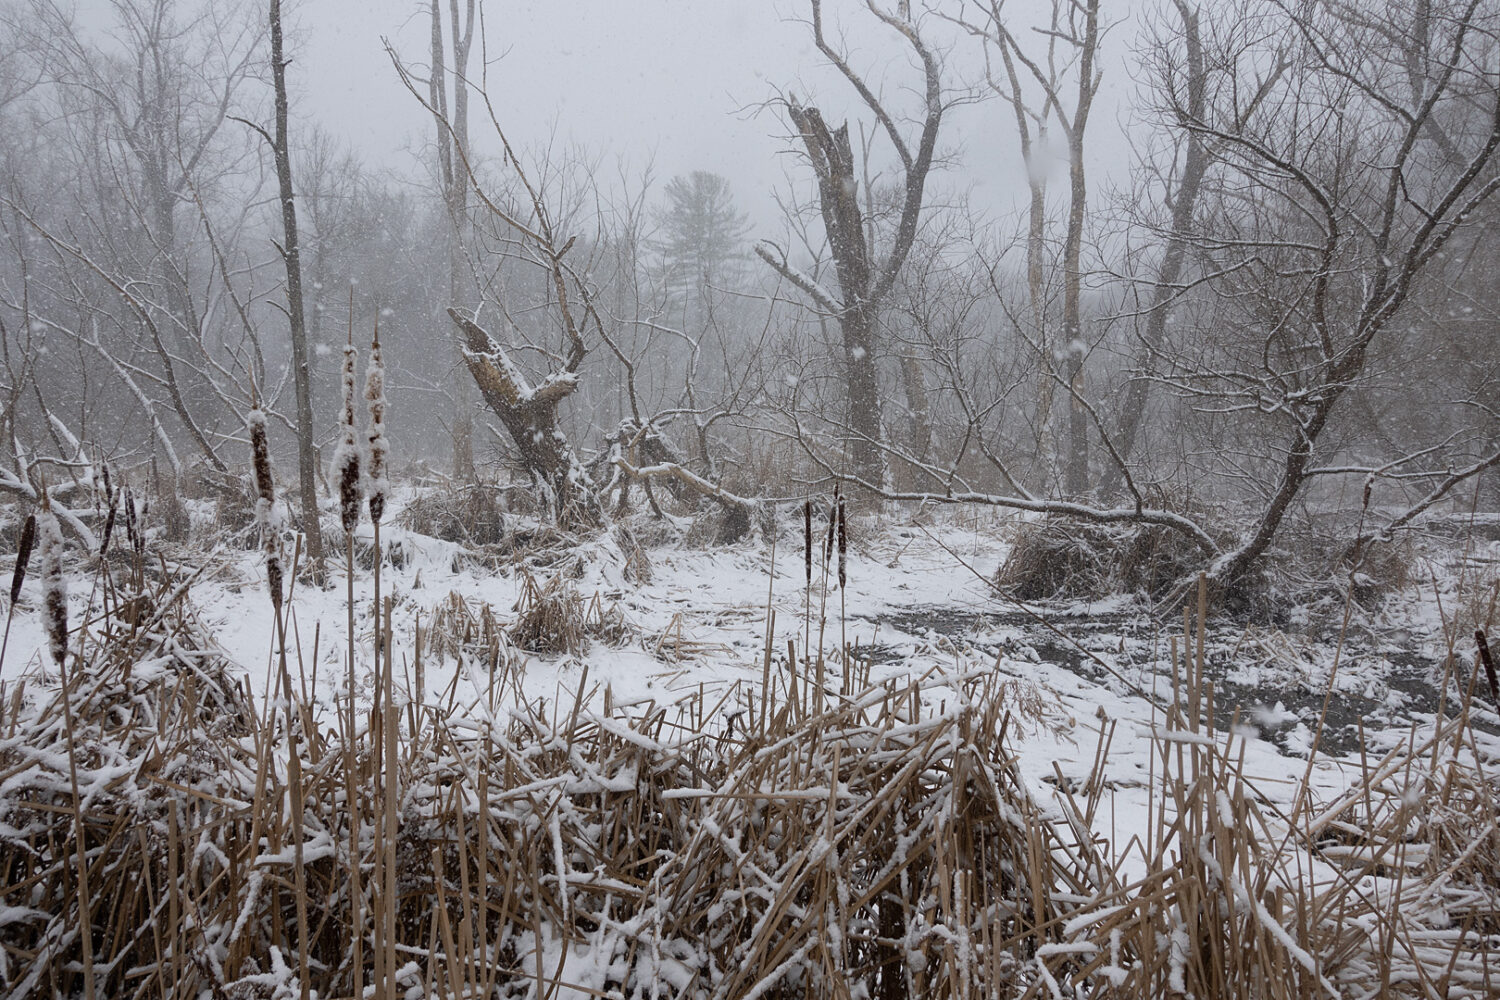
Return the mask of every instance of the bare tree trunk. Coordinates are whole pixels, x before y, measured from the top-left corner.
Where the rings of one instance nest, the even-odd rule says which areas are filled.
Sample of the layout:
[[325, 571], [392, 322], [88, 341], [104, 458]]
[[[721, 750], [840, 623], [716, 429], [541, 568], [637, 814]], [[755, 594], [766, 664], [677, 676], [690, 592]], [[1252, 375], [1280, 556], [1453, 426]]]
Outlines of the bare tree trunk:
[[275, 94], [275, 132], [274, 153], [281, 203], [284, 241], [281, 250], [287, 274], [288, 311], [294, 360], [293, 368], [296, 403], [299, 487], [309, 563], [321, 565], [323, 554], [316, 485], [316, 460], [310, 374], [298, 236], [288, 139], [288, 101], [286, 89], [280, 0], [270, 0], [271, 56]]
[[1070, 186], [1069, 214], [1063, 254], [1064, 306], [1063, 324], [1067, 345], [1067, 376], [1070, 393], [1069, 424], [1069, 449], [1066, 464], [1066, 490], [1073, 496], [1083, 495], [1089, 488], [1089, 415], [1084, 400], [1084, 366], [1086, 354], [1081, 317], [1081, 253], [1087, 194], [1084, 154], [1084, 139], [1093, 98], [1099, 83], [1094, 66], [1098, 39], [1098, 0], [1087, 0], [1084, 12], [1085, 23], [1081, 41], [1077, 99], [1072, 120], [1065, 127], [1068, 139]]
[[465, 0], [465, 9], [461, 18], [458, 0], [449, 0], [453, 86], [451, 104], [448, 100], [443, 33], [439, 0], [431, 0], [431, 69], [429, 81], [429, 99], [438, 119], [437, 144], [438, 171], [450, 228], [448, 250], [450, 298], [457, 299], [464, 277], [463, 229], [467, 220], [469, 178], [463, 160], [469, 150], [467, 69], [472, 45], [475, 16], [475, 0]]
[[[1053, 0], [1044, 58], [1031, 58], [1006, 23], [1003, 0], [975, 4], [982, 17], [974, 23], [959, 15], [956, 22], [997, 49], [1007, 76], [1003, 83], [986, 71], [989, 87], [1012, 107], [1030, 194], [1027, 246], [1027, 279], [1032, 329], [1031, 343], [1038, 356], [1036, 408], [1034, 414], [1036, 437], [1035, 468], [1049, 484], [1060, 458], [1066, 492], [1077, 496], [1089, 488], [1089, 411], [1083, 400], [1085, 351], [1081, 314], [1081, 250], [1087, 198], [1084, 141], [1090, 109], [1099, 83], [1096, 60], [1099, 35], [1098, 0]], [[1056, 344], [1049, 323], [1044, 279], [1046, 186], [1045, 173], [1035, 156], [1035, 141], [1044, 139], [1054, 119], [1066, 136], [1069, 153], [1069, 202], [1061, 263], [1063, 300], [1062, 335], [1066, 359], [1062, 373], [1070, 400], [1066, 453], [1057, 447], [1054, 426], [1054, 396], [1059, 377]], [[1077, 96], [1070, 106], [1061, 91], [1066, 60], [1059, 61], [1059, 47], [1077, 51]], [[1027, 102], [1022, 69], [1041, 89], [1041, 101]]]
[[[1143, 326], [1136, 368], [1144, 371], [1163, 346], [1166, 323], [1190, 247], [1189, 234], [1209, 159], [1207, 150], [1198, 132], [1189, 129], [1186, 136], [1183, 163], [1173, 200], [1170, 230], [1156, 279], [1151, 305]], [[1114, 441], [1120, 464], [1110, 464], [1101, 489], [1106, 498], [1120, 494], [1124, 476], [1121, 464], [1130, 461], [1149, 396], [1150, 382], [1137, 376], [1128, 383], [1119, 411], [1118, 430]], [[1206, 80], [1198, 11], [1183, 0], [1174, 0], [1182, 21], [1183, 38], [1186, 46], [1187, 95], [1187, 119], [1201, 122], [1204, 113]]]
[[830, 131], [817, 108], [790, 104], [788, 111], [804, 143], [817, 176], [821, 213], [835, 265], [843, 306], [838, 318], [843, 347], [846, 376], [846, 416], [852, 439], [850, 446], [853, 473], [868, 482], [879, 483], [885, 466], [881, 449], [881, 411], [875, 357], [876, 304], [869, 299], [872, 271], [869, 246], [858, 200], [855, 167], [847, 124]]
[[1048, 328], [1045, 284], [1043, 274], [1045, 251], [1045, 185], [1039, 182], [1032, 185], [1030, 216], [1027, 245], [1027, 277], [1032, 319], [1038, 354], [1037, 394], [1034, 415], [1036, 455], [1035, 473], [1041, 476], [1044, 489], [1049, 488], [1053, 478], [1056, 447], [1052, 428], [1056, 371]]
[[[1055, 379], [1055, 365], [1048, 324], [1046, 287], [1044, 274], [1046, 255], [1046, 173], [1036, 159], [1032, 130], [1024, 102], [1024, 94], [1010, 46], [1002, 41], [1000, 48], [1010, 90], [1009, 100], [1015, 117], [1023, 164], [1027, 176], [1029, 192], [1028, 224], [1026, 250], [1028, 294], [1031, 318], [1038, 356], [1037, 393], [1034, 414], [1036, 457], [1035, 472], [1041, 476], [1043, 488], [1049, 488], [1054, 471], [1053, 466], [1056, 450], [1052, 426]], [[1040, 116], [1036, 123], [1036, 142], [1045, 143], [1047, 117]], [[999, 93], [1004, 93], [992, 79], [991, 86]], [[999, 11], [997, 6], [993, 14], [998, 25]]]
[[[431, 34], [429, 98], [436, 125], [437, 172], [448, 224], [447, 253], [449, 302], [463, 301], [466, 269], [465, 238], [467, 233], [469, 176], [465, 161], [469, 151], [467, 68], [472, 44], [475, 15], [475, 0], [466, 0], [464, 16], [460, 18], [459, 0], [449, 0], [449, 25], [452, 53], [452, 101], [448, 100], [441, 8], [438, 0], [430, 0]], [[473, 424], [468, 414], [478, 403], [470, 386], [460, 385], [454, 392], [455, 426], [466, 420]], [[459, 439], [455, 438], [454, 465], [473, 471], [472, 451], [465, 455], [457, 447]]]
[[447, 312], [459, 329], [464, 361], [488, 406], [500, 419], [518, 449], [523, 464], [543, 492], [557, 524], [573, 530], [596, 528], [603, 520], [601, 505], [565, 435], [557, 428], [558, 405], [577, 387], [577, 378], [571, 371], [555, 374], [538, 387], [530, 386], [502, 349], [485, 330], [450, 308]]
[[875, 350], [879, 311], [911, 249], [917, 230], [943, 110], [939, 64], [917, 31], [906, 8], [894, 16], [869, 3], [872, 14], [906, 39], [923, 66], [925, 110], [917, 148], [913, 150], [885, 107], [823, 33], [821, 0], [811, 0], [810, 9], [815, 45], [854, 88], [885, 131], [901, 162], [904, 186], [900, 216], [887, 257], [878, 262], [860, 211], [854, 159], [847, 124], [831, 131], [817, 108], [788, 101], [788, 112], [804, 144], [818, 181], [821, 214], [841, 291], [837, 303], [795, 271], [785, 259], [757, 246], [759, 256], [838, 319], [845, 356], [847, 425], [851, 437], [849, 474], [878, 489], [885, 475], [880, 398]]
[[932, 442], [931, 410], [926, 381], [920, 360], [909, 352], [901, 357], [901, 369], [902, 383], [912, 421], [908, 442], [909, 453], [915, 458], [924, 462], [928, 459]]
[[850, 452], [854, 471], [866, 482], [877, 483], [883, 479], [885, 466], [883, 449], [882, 412], [875, 349], [875, 309], [862, 305], [846, 315], [841, 325], [846, 353], [848, 396], [848, 418], [852, 439]]

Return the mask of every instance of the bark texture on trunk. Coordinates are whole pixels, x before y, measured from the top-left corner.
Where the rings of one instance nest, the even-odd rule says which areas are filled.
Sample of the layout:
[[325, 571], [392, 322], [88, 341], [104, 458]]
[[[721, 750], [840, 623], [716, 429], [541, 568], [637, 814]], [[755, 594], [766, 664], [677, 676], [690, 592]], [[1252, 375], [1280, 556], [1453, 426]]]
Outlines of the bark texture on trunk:
[[[1208, 151], [1198, 131], [1188, 127], [1182, 165], [1173, 199], [1170, 226], [1150, 305], [1142, 330], [1136, 368], [1144, 371], [1164, 344], [1167, 320], [1189, 253], [1192, 223], [1209, 161]], [[1183, 22], [1183, 37], [1186, 49], [1187, 103], [1182, 120], [1183, 125], [1203, 120], [1206, 82], [1198, 12], [1180, 0], [1176, 3]], [[1128, 383], [1120, 406], [1115, 448], [1121, 463], [1128, 462], [1133, 454], [1149, 398], [1150, 381], [1137, 377]], [[1119, 495], [1125, 474], [1118, 465], [1111, 465], [1105, 476], [1101, 492], [1108, 498]]]
[[847, 419], [851, 433], [850, 456], [853, 473], [868, 482], [878, 485], [883, 477], [884, 463], [880, 446], [882, 423], [875, 350], [876, 304], [871, 298], [872, 263], [858, 196], [854, 159], [847, 124], [831, 131], [817, 108], [791, 104], [788, 110], [807, 151], [817, 177], [821, 213], [840, 288], [843, 309], [838, 318], [844, 353]]
[[543, 492], [545, 503], [559, 525], [572, 530], [589, 530], [602, 524], [602, 508], [587, 474], [558, 423], [558, 406], [577, 386], [577, 376], [571, 371], [555, 373], [533, 388], [504, 351], [484, 329], [451, 308], [447, 312], [460, 331], [460, 345], [465, 363], [488, 408], [500, 419], [517, 448], [523, 465]]
[[1084, 21], [1078, 76], [1079, 90], [1072, 121], [1065, 127], [1068, 137], [1070, 190], [1068, 219], [1063, 252], [1063, 277], [1064, 285], [1063, 326], [1067, 352], [1066, 374], [1069, 390], [1069, 447], [1065, 464], [1067, 492], [1074, 497], [1084, 495], [1090, 489], [1089, 440], [1089, 414], [1084, 402], [1086, 346], [1083, 336], [1081, 309], [1082, 268], [1081, 259], [1083, 229], [1086, 215], [1087, 188], [1084, 158], [1084, 139], [1093, 99], [1099, 84], [1094, 62], [1098, 40], [1098, 0], [1089, 0], [1083, 9]]
[[271, 55], [275, 96], [275, 131], [274, 154], [281, 203], [284, 241], [281, 249], [287, 276], [288, 311], [294, 360], [293, 371], [296, 402], [299, 488], [309, 563], [316, 565], [322, 562], [323, 550], [316, 484], [317, 459], [315, 447], [311, 386], [298, 235], [288, 138], [288, 102], [285, 81], [280, 0], [270, 0]]

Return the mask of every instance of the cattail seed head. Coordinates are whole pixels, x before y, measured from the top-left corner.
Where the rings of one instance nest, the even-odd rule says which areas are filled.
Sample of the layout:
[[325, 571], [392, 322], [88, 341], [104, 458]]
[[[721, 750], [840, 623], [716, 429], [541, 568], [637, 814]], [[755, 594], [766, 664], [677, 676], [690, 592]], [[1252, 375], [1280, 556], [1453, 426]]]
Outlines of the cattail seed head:
[[107, 510], [105, 524], [99, 547], [99, 553], [101, 557], [107, 553], [111, 537], [118, 513], [118, 498], [113, 488], [107, 464], [102, 470], [104, 493]]
[[274, 612], [279, 617], [281, 613], [283, 598], [283, 584], [284, 574], [279, 546], [273, 542], [269, 542], [265, 545], [266, 551], [266, 563], [268, 588]]
[[255, 521], [260, 532], [265, 556], [269, 590], [274, 611], [279, 617], [282, 606], [282, 587], [284, 575], [279, 534], [273, 520], [274, 488], [270, 459], [265, 412], [255, 405], [248, 417], [257, 500], [255, 514]]
[[133, 550], [138, 556], [144, 553], [144, 540], [138, 528], [138, 522], [136, 502], [132, 489], [127, 485], [122, 490], [122, 501], [124, 509], [124, 522], [127, 540]]
[[99, 547], [99, 553], [101, 557], [107, 553], [113, 530], [117, 519], [118, 505], [115, 500], [111, 498]]
[[812, 568], [812, 502], [809, 498], [804, 500], [803, 509], [804, 547], [805, 579], [810, 588]]
[[382, 520], [389, 487], [386, 472], [388, 449], [384, 426], [387, 407], [383, 360], [377, 325], [366, 372], [365, 397], [368, 404], [368, 487], [371, 518], [376, 524]]
[[10, 601], [13, 606], [19, 598], [35, 540], [37, 523], [35, 514], [31, 514], [26, 520], [23, 526], [18, 546], [16, 560], [10, 590]]
[[836, 503], [831, 503], [828, 512], [828, 526], [822, 547], [823, 551], [822, 556], [823, 565], [826, 569], [832, 558], [836, 535], [837, 517], [837, 508]]
[[346, 534], [351, 534], [359, 521], [361, 496], [360, 455], [355, 432], [356, 350], [351, 343], [344, 347], [342, 376], [343, 402], [340, 418], [340, 438], [334, 457], [334, 465], [339, 491], [341, 524]]
[[846, 502], [841, 496], [837, 502], [837, 510], [838, 530], [837, 535], [838, 557], [838, 579], [840, 588], [844, 588], [846, 580], [847, 532], [847, 525]]
[[257, 500], [266, 506], [264, 510], [257, 508], [257, 523], [262, 524], [269, 516], [269, 509], [274, 500], [274, 489], [269, 452], [266, 418], [264, 411], [257, 406], [250, 411], [247, 419], [251, 443], [254, 479]]
[[44, 506], [36, 521], [36, 539], [43, 592], [44, 620], [54, 661], [61, 667], [67, 652], [68, 620], [66, 584], [63, 572], [63, 540], [60, 525], [48, 502], [44, 500]]

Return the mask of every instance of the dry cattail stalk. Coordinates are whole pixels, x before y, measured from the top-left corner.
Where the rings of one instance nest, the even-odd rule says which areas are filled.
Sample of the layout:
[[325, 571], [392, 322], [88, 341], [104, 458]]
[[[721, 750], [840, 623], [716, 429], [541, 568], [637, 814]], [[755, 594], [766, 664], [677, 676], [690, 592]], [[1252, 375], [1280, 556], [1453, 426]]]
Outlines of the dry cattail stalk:
[[21, 592], [36, 535], [36, 518], [34, 514], [28, 517], [24, 524], [18, 545], [16, 561], [13, 573], [10, 592], [10, 602], [8, 607], [3, 636], [0, 640], [0, 665], [3, 665], [17, 602]]
[[29, 516], [24, 524], [20, 538], [10, 591], [10, 601], [13, 606], [19, 599], [36, 536], [37, 520], [35, 514]]
[[[725, 707], [713, 693], [634, 712], [606, 697], [603, 719], [526, 704], [513, 665], [499, 682], [499, 727], [456, 725], [438, 711], [414, 734], [382, 715], [370, 756], [404, 777], [383, 785], [362, 760], [358, 772], [302, 765], [301, 781], [267, 780], [264, 760], [308, 760], [288, 729], [267, 724], [219, 667], [162, 634], [143, 652], [172, 664], [172, 674], [117, 684], [100, 668], [98, 697], [11, 703], [0, 758], [9, 797], [30, 825], [29, 837], [0, 838], [0, 870], [28, 873], [0, 882], [0, 904], [32, 915], [5, 928], [12, 962], [7, 995], [88, 995], [84, 974], [97, 969], [97, 996], [270, 995], [254, 956], [295, 954], [306, 926], [309, 986], [323, 996], [383, 995], [409, 958], [426, 995], [512, 996], [536, 990], [536, 963], [494, 957], [536, 954], [537, 926], [550, 921], [553, 942], [610, 928], [620, 980], [648, 985], [692, 974], [710, 996], [875, 996], [894, 981], [901, 995], [950, 1000], [1187, 995], [1286, 1000], [1315, 996], [1493, 997], [1493, 901], [1499, 864], [1494, 773], [1466, 752], [1470, 723], [1460, 714], [1367, 764], [1350, 764], [1354, 785], [1294, 827], [1259, 795], [1233, 744], [1208, 729], [1183, 742], [1181, 704], [1150, 753], [1182, 763], [1149, 779], [1161, 806], [1123, 850], [1097, 833], [1112, 736], [1105, 730], [1081, 790], [1060, 775], [1053, 802], [1040, 802], [1005, 732], [1027, 707], [1002, 674], [965, 677], [962, 712], [912, 710], [960, 695], [951, 678], [860, 688], [830, 705], [827, 717], [797, 721], [769, 690], [768, 728], [703, 741], [704, 719]], [[204, 753], [191, 820], [162, 808], [157, 760]], [[348, 836], [348, 863], [306, 863], [294, 921], [286, 860], [296, 843]], [[190, 960], [188, 916], [236, 930], [217, 968]], [[88, 781], [88, 799], [74, 793], [72, 745], [102, 748], [119, 766], [116, 781]], [[224, 738], [204, 738], [205, 705], [242, 705], [223, 714]], [[422, 830], [401, 830], [399, 803], [421, 802]], [[659, 845], [649, 887], [640, 886], [641, 844]], [[634, 789], [600, 793], [602, 775], [640, 775]], [[549, 822], [536, 822], [536, 782], [548, 786]], [[824, 860], [809, 863], [808, 844], [829, 844]], [[372, 895], [380, 945], [369, 950]], [[871, 932], [836, 937], [834, 921]], [[1404, 883], [1376, 894], [1370, 878]], [[1332, 876], [1298, 876], [1313, 861]], [[257, 879], [269, 860], [284, 874]], [[605, 879], [623, 891], [592, 892]]]
[[54, 662], [63, 665], [67, 649], [68, 620], [66, 583], [63, 573], [62, 559], [63, 541], [60, 525], [48, 502], [44, 496], [42, 512], [36, 518], [37, 547], [44, 599], [44, 618]]
[[265, 553], [268, 584], [273, 607], [279, 620], [282, 604], [282, 586], [284, 573], [279, 535], [273, 517], [274, 491], [265, 416], [264, 411], [257, 405], [249, 412], [248, 421], [251, 442], [256, 494], [255, 522], [260, 532]]
[[346, 535], [351, 535], [359, 519], [361, 495], [360, 470], [360, 458], [355, 429], [355, 378], [356, 350], [350, 342], [344, 349], [342, 374], [343, 404], [340, 416], [340, 438], [334, 457], [334, 466], [339, 490], [341, 523]]
[[378, 523], [382, 520], [389, 486], [386, 474], [388, 447], [384, 427], [386, 408], [384, 369], [377, 325], [366, 372], [365, 397], [368, 403], [369, 424], [367, 431], [369, 456], [368, 483], [371, 520]]

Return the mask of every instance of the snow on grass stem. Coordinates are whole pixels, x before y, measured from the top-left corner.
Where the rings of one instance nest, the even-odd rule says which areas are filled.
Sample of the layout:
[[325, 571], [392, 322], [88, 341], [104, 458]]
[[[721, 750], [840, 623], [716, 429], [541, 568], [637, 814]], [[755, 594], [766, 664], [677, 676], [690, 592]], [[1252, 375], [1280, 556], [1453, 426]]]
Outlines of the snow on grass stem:
[[824, 574], [826, 580], [826, 573], [831, 561], [836, 537], [837, 515], [837, 488], [836, 488], [835, 499], [830, 505], [828, 513], [828, 525], [827, 532], [822, 545], [822, 557]]
[[804, 500], [803, 509], [804, 557], [805, 581], [810, 589], [812, 570], [812, 500], [809, 498]]
[[342, 374], [342, 407], [340, 415], [340, 439], [334, 460], [339, 489], [341, 522], [345, 533], [346, 583], [346, 619], [348, 711], [345, 721], [344, 754], [349, 833], [350, 923], [349, 936], [354, 979], [352, 996], [363, 997], [363, 927], [361, 873], [357, 859], [359, 851], [360, 808], [356, 775], [358, 716], [356, 704], [355, 610], [353, 532], [358, 522], [362, 497], [361, 464], [355, 429], [355, 371], [357, 352], [352, 344], [353, 290], [350, 286], [349, 335], [344, 351]]
[[99, 544], [99, 554], [102, 558], [107, 552], [117, 517], [119, 496], [113, 487], [108, 465], [102, 467], [102, 478], [105, 496], [106, 514], [105, 526]]

